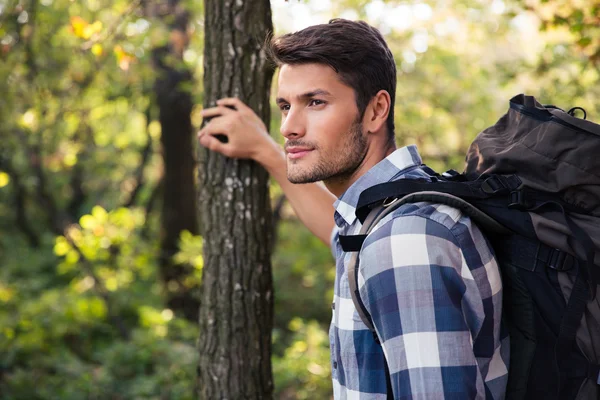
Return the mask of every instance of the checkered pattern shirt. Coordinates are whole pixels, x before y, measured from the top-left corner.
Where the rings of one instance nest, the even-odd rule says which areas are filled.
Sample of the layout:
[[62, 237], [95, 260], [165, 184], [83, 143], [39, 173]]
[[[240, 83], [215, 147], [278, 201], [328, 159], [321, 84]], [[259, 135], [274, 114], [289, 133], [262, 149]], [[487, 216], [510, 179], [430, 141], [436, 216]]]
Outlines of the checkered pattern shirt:
[[334, 399], [339, 400], [386, 399], [385, 359], [389, 364], [394, 399], [504, 399], [509, 355], [508, 335], [501, 322], [502, 287], [498, 267], [492, 250], [479, 229], [460, 210], [443, 205], [424, 202], [403, 205], [379, 222], [366, 239], [361, 250], [358, 282], [361, 298], [372, 318], [381, 345], [376, 343], [373, 336], [361, 320], [352, 302], [346, 270], [352, 254], [342, 251], [338, 235], [357, 234], [362, 226], [355, 216], [355, 208], [361, 191], [376, 184], [399, 179], [429, 178], [415, 146], [409, 146], [396, 150], [357, 180], [335, 203], [335, 227], [332, 237], [332, 247], [336, 260], [336, 275], [330, 339]]

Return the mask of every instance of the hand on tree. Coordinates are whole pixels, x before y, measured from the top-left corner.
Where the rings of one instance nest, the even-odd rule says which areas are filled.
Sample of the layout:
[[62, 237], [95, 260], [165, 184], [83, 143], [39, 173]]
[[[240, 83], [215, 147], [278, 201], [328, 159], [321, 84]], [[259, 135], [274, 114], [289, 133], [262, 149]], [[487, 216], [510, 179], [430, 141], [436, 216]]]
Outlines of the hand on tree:
[[[237, 98], [225, 98], [217, 101], [217, 106], [202, 110], [202, 117], [211, 119], [198, 133], [198, 138], [201, 145], [211, 150], [232, 158], [240, 158], [253, 159], [260, 162], [263, 154], [277, 145], [269, 135], [264, 124], [254, 111]], [[226, 137], [226, 142], [221, 141], [218, 137]]]

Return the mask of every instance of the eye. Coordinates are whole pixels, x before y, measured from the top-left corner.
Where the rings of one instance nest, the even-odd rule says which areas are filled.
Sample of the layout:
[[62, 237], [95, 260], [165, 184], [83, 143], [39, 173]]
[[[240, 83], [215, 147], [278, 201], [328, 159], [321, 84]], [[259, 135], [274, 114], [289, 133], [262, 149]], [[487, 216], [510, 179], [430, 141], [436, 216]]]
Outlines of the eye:
[[309, 106], [317, 106], [325, 104], [325, 102], [321, 100], [317, 99], [313, 99], [309, 102]]
[[282, 112], [287, 112], [288, 110], [289, 112], [290, 106], [289, 104], [280, 104], [279, 107]]

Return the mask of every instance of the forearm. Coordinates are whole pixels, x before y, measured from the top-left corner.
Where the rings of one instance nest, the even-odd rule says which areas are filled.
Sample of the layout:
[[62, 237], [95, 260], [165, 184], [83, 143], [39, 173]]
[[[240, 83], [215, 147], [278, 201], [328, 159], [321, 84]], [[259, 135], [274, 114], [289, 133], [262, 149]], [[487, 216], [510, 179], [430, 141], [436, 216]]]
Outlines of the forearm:
[[281, 187], [286, 197], [292, 206], [298, 217], [304, 225], [324, 243], [329, 247], [331, 234], [334, 225], [334, 209], [333, 204], [336, 199], [321, 183], [295, 184], [291, 183], [287, 178], [285, 153], [282, 148], [273, 141], [271, 145], [255, 160], [265, 167], [265, 168]]

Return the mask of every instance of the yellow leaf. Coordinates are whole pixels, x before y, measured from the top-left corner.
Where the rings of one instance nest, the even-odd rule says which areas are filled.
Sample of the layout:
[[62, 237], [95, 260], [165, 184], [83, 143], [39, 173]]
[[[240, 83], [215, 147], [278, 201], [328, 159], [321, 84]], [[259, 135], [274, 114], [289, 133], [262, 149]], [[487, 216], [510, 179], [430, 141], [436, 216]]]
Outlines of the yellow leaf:
[[134, 57], [126, 52], [120, 45], [118, 45], [114, 47], [114, 52], [117, 59], [117, 63], [122, 70], [128, 70], [130, 64], [134, 59]]
[[37, 126], [37, 117], [35, 112], [32, 108], [23, 114], [20, 119], [19, 123], [21, 126], [34, 130]]
[[107, 221], [108, 214], [106, 210], [100, 206], [97, 205], [92, 208], [91, 216], [92, 215], [99, 223], [103, 223]]
[[91, 51], [96, 57], [100, 57], [103, 53], [103, 47], [102, 45], [97, 43], [92, 46]]
[[95, 23], [89, 24], [83, 28], [83, 38], [88, 39], [92, 37], [95, 34], [99, 33], [102, 29], [102, 22], [98, 21], [93, 22]]
[[10, 180], [10, 176], [7, 173], [0, 171], [0, 188], [1, 188], [9, 184]]
[[97, 224], [96, 220], [93, 216], [88, 214], [81, 217], [79, 222], [82, 228], [89, 230], [93, 229]]
[[71, 249], [70, 245], [64, 237], [57, 237], [54, 248], [54, 253], [58, 256], [63, 256], [67, 254]]
[[86, 38], [84, 33], [85, 29], [89, 26], [88, 22], [86, 21], [82, 18], [78, 16], [74, 16], [70, 17], [71, 29], [75, 35], [76, 36], [82, 38]]
[[114, 52], [118, 62], [123, 58], [126, 54], [122, 47], [120, 45], [116, 45], [114, 48]]
[[77, 155], [73, 153], [72, 153], [65, 155], [65, 157], [63, 158], [63, 162], [65, 166], [70, 167], [72, 167], [77, 164]]

